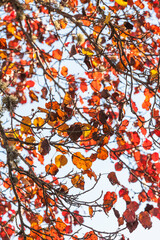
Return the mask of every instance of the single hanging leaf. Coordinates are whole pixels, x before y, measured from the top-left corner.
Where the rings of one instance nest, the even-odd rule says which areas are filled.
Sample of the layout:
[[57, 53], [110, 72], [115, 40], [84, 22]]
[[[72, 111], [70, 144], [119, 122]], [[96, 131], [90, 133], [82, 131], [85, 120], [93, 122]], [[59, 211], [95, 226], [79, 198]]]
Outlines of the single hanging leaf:
[[38, 117], [34, 119], [33, 123], [35, 127], [40, 128], [43, 124], [44, 126], [45, 120], [40, 117]]
[[149, 230], [152, 226], [152, 224], [149, 213], [146, 211], [142, 212], [139, 214], [139, 220], [142, 225], [145, 229], [148, 228]]
[[48, 140], [44, 138], [42, 138], [38, 146], [38, 150], [41, 155], [43, 155], [43, 156], [48, 154], [51, 148], [50, 147]]
[[54, 58], [60, 61], [62, 58], [62, 51], [61, 51], [58, 49], [57, 49], [53, 51], [52, 54], [53, 58]]
[[68, 74], [68, 68], [65, 66], [64, 65], [61, 69], [61, 73], [65, 78]]
[[89, 207], [89, 214], [92, 219], [93, 216], [93, 209], [90, 205]]
[[24, 133], [28, 134], [26, 133], [31, 133], [31, 128], [30, 127], [31, 123], [31, 119], [27, 116], [24, 116], [22, 119], [22, 123], [20, 125], [21, 129], [20, 127], [22, 135]]
[[115, 172], [111, 172], [108, 174], [108, 178], [111, 184], [113, 185], [118, 184], [119, 185], [120, 184], [116, 176]]
[[117, 196], [115, 192], [108, 192], [104, 195], [103, 204], [104, 208], [104, 212], [107, 213], [111, 210], [113, 206], [116, 202], [117, 200]]
[[77, 174], [78, 175], [73, 176], [71, 180], [71, 181], [74, 186], [74, 187], [79, 188], [82, 190], [84, 190], [84, 186], [85, 182], [84, 181], [84, 177]]
[[47, 174], [48, 173], [54, 176], [59, 172], [57, 171], [59, 171], [57, 166], [54, 164], [49, 164], [45, 166], [45, 170]]
[[38, 98], [35, 93], [31, 90], [29, 91], [29, 95], [32, 101], [37, 101], [38, 103]]
[[104, 147], [100, 147], [99, 149], [98, 147], [97, 153], [98, 151], [97, 158], [98, 158], [102, 160], [106, 160], [108, 156], [108, 152]]

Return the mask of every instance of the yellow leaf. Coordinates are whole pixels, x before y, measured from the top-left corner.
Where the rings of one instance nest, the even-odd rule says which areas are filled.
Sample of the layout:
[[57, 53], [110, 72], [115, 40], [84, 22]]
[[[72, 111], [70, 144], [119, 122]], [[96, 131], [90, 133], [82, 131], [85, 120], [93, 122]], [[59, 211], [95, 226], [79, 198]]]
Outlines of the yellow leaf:
[[63, 103], [66, 105], [71, 104], [72, 100], [72, 99], [69, 93], [66, 93], [64, 97]]
[[89, 170], [87, 169], [91, 168], [92, 164], [92, 162], [89, 158], [85, 158], [80, 152], [77, 152], [73, 155], [72, 160], [73, 164], [77, 166], [76, 167], [80, 169], [82, 168], [84, 170]]
[[68, 161], [66, 157], [63, 155], [57, 155], [55, 158], [55, 163], [58, 168], [62, 168], [61, 167], [66, 165]]
[[150, 74], [152, 79], [154, 79], [158, 77], [158, 71], [154, 69], [152, 69], [151, 71], [150, 69]]
[[39, 128], [40, 127], [45, 123], [45, 120], [40, 117], [36, 117], [38, 118], [35, 118], [33, 122], [34, 126]]
[[89, 56], [89, 57], [93, 55], [94, 53], [91, 49], [87, 48], [82, 48], [82, 53], [85, 55]]
[[25, 142], [30, 143], [34, 143], [35, 142], [35, 138], [32, 136], [28, 137], [27, 137], [25, 141]]
[[7, 26], [7, 31], [13, 35], [14, 35], [14, 34], [16, 30], [15, 26], [11, 23], [10, 22]]
[[106, 17], [104, 23], [107, 24], [109, 23], [111, 17], [111, 13], [109, 11], [109, 13]]
[[90, 134], [91, 130], [91, 126], [88, 124], [84, 124], [86, 125], [83, 125], [82, 129], [81, 127], [82, 133], [84, 138], [87, 138]]
[[128, 3], [127, 4], [127, 0], [115, 0], [115, 2], [116, 2], [121, 6], [126, 7]]
[[30, 124], [31, 126], [31, 120], [28, 116], [24, 116], [22, 119], [22, 123], [20, 124], [21, 130], [22, 135], [24, 133], [31, 133]]

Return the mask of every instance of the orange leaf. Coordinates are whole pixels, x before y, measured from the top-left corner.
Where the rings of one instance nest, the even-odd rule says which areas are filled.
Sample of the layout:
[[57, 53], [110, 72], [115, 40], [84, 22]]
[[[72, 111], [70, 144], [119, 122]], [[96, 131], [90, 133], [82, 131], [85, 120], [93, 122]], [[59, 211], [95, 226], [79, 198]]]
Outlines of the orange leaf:
[[47, 109], [51, 109], [56, 110], [60, 108], [60, 107], [57, 101], [52, 101], [54, 102], [49, 102], [45, 104], [45, 106]]
[[61, 219], [61, 218], [58, 217], [56, 223], [55, 228], [61, 233], [63, 233], [65, 230], [67, 226]]
[[65, 78], [68, 74], [68, 68], [65, 66], [64, 65], [61, 69], [61, 76], [62, 74]]
[[17, 31], [16, 30], [15, 26], [11, 23], [10, 22], [7, 26], [7, 31], [13, 35], [15, 35], [13, 34]]
[[37, 101], [38, 103], [38, 98], [35, 93], [31, 90], [29, 91], [29, 95], [32, 101]]
[[0, 49], [6, 49], [7, 47], [6, 39], [4, 38], [0, 38]]
[[24, 116], [22, 119], [22, 123], [20, 125], [21, 129], [21, 133], [31, 133], [30, 124], [31, 126], [31, 120], [28, 116]]
[[74, 187], [79, 188], [82, 190], [84, 190], [84, 185], [85, 181], [84, 183], [84, 177], [79, 175], [76, 175], [72, 177], [71, 181], [74, 186]]
[[91, 231], [89, 232], [88, 232], [85, 234], [83, 239], [86, 240], [98, 240], [98, 238], [96, 234], [92, 231]]
[[82, 168], [83, 170], [87, 170], [92, 166], [92, 162], [89, 158], [85, 158], [80, 152], [77, 152], [73, 155], [72, 160], [73, 164], [77, 166], [77, 168], [81, 169]]
[[99, 147], [101, 148], [98, 148], [97, 153], [98, 151], [97, 158], [98, 158], [102, 160], [103, 160], [107, 159], [108, 155], [108, 151], [103, 147]]
[[62, 58], [62, 51], [61, 51], [58, 49], [57, 49], [53, 51], [52, 54], [53, 58], [58, 59], [56, 60], [61, 60]]
[[66, 93], [64, 97], [63, 103], [66, 105], [68, 105], [72, 103], [72, 99], [69, 93]]
[[93, 209], [90, 205], [89, 207], [89, 214], [92, 219], [93, 216]]
[[7, 53], [5, 51], [1, 51], [0, 49], [0, 56], [2, 59], [6, 59], [7, 57]]
[[103, 206], [104, 204], [104, 209], [105, 213], [108, 213], [116, 202], [117, 200], [117, 196], [115, 192], [108, 192], [104, 195]]
[[55, 163], [58, 168], [62, 168], [61, 167], [66, 165], [68, 161], [66, 157], [63, 155], [57, 155], [55, 158]]
[[88, 87], [86, 82], [84, 81], [82, 81], [80, 85], [80, 88], [82, 92], [83, 92], [87, 91]]
[[93, 91], [97, 92], [98, 91], [99, 92], [101, 88], [101, 80], [94, 80], [90, 83], [92, 84], [90, 85]]
[[58, 172], [59, 171], [57, 166], [54, 164], [49, 164], [45, 166], [45, 170], [47, 174], [48, 173], [55, 176]]
[[44, 126], [45, 120], [40, 117], [36, 117], [38, 118], [35, 118], [33, 122], [34, 126], [39, 128], [39, 126], [40, 128], [43, 124]]

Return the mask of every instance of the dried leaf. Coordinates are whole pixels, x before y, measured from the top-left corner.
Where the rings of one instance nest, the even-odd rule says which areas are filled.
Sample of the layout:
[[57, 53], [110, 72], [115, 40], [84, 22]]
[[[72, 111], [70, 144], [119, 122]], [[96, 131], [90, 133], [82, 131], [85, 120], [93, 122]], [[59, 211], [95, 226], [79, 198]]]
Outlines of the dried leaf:
[[48, 154], [51, 148], [50, 147], [48, 140], [44, 138], [42, 138], [38, 146], [38, 150], [40, 154], [44, 156], [44, 155]]
[[150, 229], [152, 226], [152, 224], [150, 216], [148, 212], [146, 211], [142, 212], [139, 214], [139, 220], [142, 225], [146, 230], [146, 228]]

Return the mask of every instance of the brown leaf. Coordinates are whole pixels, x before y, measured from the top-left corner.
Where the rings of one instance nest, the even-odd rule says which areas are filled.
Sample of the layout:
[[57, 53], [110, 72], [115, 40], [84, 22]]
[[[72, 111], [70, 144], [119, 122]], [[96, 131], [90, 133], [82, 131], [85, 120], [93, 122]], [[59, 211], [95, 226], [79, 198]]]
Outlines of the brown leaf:
[[48, 140], [44, 138], [42, 138], [38, 146], [38, 150], [41, 155], [45, 155], [48, 154], [51, 148], [50, 147]]
[[112, 185], [118, 184], [119, 186], [119, 182], [116, 176], [115, 172], [111, 172], [108, 174], [108, 178]]
[[42, 93], [41, 98], [48, 99], [46, 98], [48, 91], [46, 87], [45, 87], [44, 86], [41, 90]]
[[71, 140], [75, 142], [77, 139], [78, 141], [78, 139], [82, 134], [81, 126], [77, 124], [72, 124], [74, 125], [71, 125], [69, 129], [68, 128], [67, 132]]
[[142, 225], [146, 230], [146, 228], [150, 229], [152, 226], [152, 224], [150, 216], [148, 212], [146, 211], [142, 212], [139, 214], [139, 220]]

